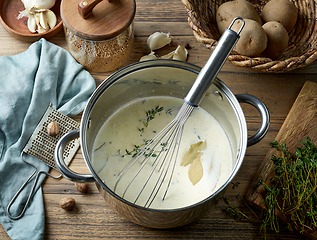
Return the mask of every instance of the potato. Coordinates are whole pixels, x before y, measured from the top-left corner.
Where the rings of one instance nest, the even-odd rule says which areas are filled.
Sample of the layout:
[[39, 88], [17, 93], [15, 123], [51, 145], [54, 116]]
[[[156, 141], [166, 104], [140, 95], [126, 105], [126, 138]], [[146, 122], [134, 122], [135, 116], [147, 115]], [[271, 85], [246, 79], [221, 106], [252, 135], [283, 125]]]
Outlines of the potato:
[[289, 0], [270, 0], [264, 7], [260, 15], [264, 23], [272, 21], [280, 22], [289, 33], [292, 30], [296, 23], [298, 15], [297, 10], [293, 3]]
[[222, 34], [225, 30], [225, 29], [229, 27], [230, 24], [235, 17], [240, 17], [246, 19], [252, 19], [256, 21], [261, 25], [262, 25], [262, 21], [260, 16], [256, 11], [253, 5], [249, 2], [245, 0], [234, 0], [236, 1], [232, 1], [226, 2], [219, 6], [216, 13], [216, 19], [218, 27], [219, 32]]
[[[240, 34], [240, 38], [235, 46], [233, 50], [240, 54], [245, 56], [254, 57], [259, 55], [266, 49], [267, 45], [267, 36], [264, 30], [261, 25], [257, 22], [253, 20], [249, 19], [244, 19], [245, 23], [245, 25]], [[242, 20], [237, 20], [231, 29], [236, 32], [239, 30], [242, 24]]]
[[278, 22], [267, 22], [262, 26], [267, 35], [268, 39], [267, 47], [262, 54], [263, 56], [271, 58], [273, 60], [277, 59], [283, 54], [286, 49], [288, 45], [289, 37], [287, 32], [283, 25]]

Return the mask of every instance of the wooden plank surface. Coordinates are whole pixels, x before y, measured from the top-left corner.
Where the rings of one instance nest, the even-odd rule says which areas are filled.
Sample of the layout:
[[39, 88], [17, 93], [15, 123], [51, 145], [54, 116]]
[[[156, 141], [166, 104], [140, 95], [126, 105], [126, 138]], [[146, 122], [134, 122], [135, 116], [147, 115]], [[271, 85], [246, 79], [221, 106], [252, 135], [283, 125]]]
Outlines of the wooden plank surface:
[[[211, 211], [206, 214], [203, 218], [188, 226], [167, 230], [160, 230], [148, 229], [129, 222], [112, 210], [102, 198], [94, 184], [90, 182], [90, 191], [86, 194], [82, 194], [77, 191], [73, 183], [65, 179], [57, 180], [49, 178], [43, 182], [43, 187], [45, 210], [45, 239], [154, 239], [260, 239], [264, 237], [260, 232], [260, 223], [253, 223], [236, 220], [223, 210], [228, 205], [222, 201]], [[237, 67], [227, 62], [218, 76], [235, 94], [246, 93], [256, 96], [266, 104], [269, 110], [271, 118], [271, 124], [267, 135], [261, 142], [248, 148], [244, 161], [238, 173], [232, 183], [240, 183], [236, 188], [229, 186], [226, 192], [226, 197], [243, 212], [250, 212], [239, 196], [245, 196], [247, 189], [268, 152], [270, 142], [274, 140], [302, 87], [306, 81], [316, 81], [317, 68], [316, 64], [284, 74], [270, 74], [244, 68]], [[125, 65], [137, 62], [141, 56], [149, 53], [146, 42], [148, 36], [157, 31], [170, 32], [173, 37], [173, 43], [157, 53], [162, 54], [174, 50], [177, 45], [190, 44], [188, 62], [202, 67], [211, 53], [204, 46], [196, 41], [187, 22], [187, 14], [181, 0], [137, 0], [137, 11], [134, 23], [135, 33], [135, 44], [133, 53], [130, 59]], [[0, 55], [12, 55], [25, 51], [31, 44], [13, 38], [0, 25]], [[247, 105], [242, 104], [247, 121], [249, 134], [255, 134], [260, 122], [260, 117], [257, 111]], [[290, 233], [282, 227], [280, 235], [270, 231], [267, 234], [267, 239], [306, 239], [298, 233]], [[78, 202], [75, 211], [65, 212], [59, 206], [59, 200], [67, 196], [71, 196]], [[80, 150], [71, 164], [72, 170], [84, 173], [88, 172]], [[63, 31], [49, 41], [67, 49]], [[98, 85], [113, 72], [101, 74], [92, 74]], [[0, 239], [9, 239], [2, 227], [0, 227]], [[80, 114], [74, 118], [80, 122]]]
[[[309, 81], [304, 84], [304, 85], [285, 120], [276, 137], [274, 138], [281, 144], [286, 144], [288, 151], [294, 153], [298, 147], [302, 146], [301, 142], [305, 140], [306, 136], [309, 136], [312, 142], [316, 142], [317, 138], [316, 118], [317, 114], [317, 83]], [[271, 178], [275, 175], [274, 166], [275, 166], [271, 160], [273, 156], [280, 156], [279, 150], [278, 152], [276, 148], [270, 148], [258, 171], [250, 185], [245, 198], [254, 205], [263, 209], [267, 209], [263, 201], [266, 196], [264, 185], [259, 184], [259, 179], [261, 179], [266, 185], [271, 186]], [[316, 240], [315, 232], [306, 230], [304, 234]]]

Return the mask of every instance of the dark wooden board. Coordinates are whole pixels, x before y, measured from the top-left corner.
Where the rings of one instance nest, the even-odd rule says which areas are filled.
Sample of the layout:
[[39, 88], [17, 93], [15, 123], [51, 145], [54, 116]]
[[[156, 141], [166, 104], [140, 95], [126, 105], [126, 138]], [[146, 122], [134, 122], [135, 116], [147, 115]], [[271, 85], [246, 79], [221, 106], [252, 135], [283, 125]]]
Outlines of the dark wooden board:
[[[297, 148], [301, 146], [306, 137], [309, 136], [312, 141], [316, 143], [317, 137], [317, 123], [316, 119], [317, 113], [317, 83], [308, 81], [304, 85], [293, 105], [282, 126], [275, 139], [281, 144], [285, 143], [288, 148], [289, 152], [295, 152]], [[274, 165], [271, 160], [272, 156], [279, 154], [275, 148], [271, 148], [268, 152], [263, 162], [250, 185], [247, 192], [246, 199], [260, 208], [265, 209], [265, 205], [262, 200], [265, 198], [265, 192], [264, 185], [259, 183], [259, 179], [263, 180], [268, 185], [270, 185], [270, 180], [274, 175]], [[306, 234], [311, 236], [311, 233]], [[313, 238], [317, 239], [317, 237]]]

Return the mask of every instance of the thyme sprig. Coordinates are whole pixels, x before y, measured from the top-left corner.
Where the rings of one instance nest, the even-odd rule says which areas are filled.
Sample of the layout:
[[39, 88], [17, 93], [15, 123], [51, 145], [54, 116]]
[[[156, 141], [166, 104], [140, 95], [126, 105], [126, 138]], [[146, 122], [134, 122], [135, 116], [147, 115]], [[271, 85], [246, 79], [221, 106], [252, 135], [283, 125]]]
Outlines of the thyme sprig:
[[238, 208], [233, 204], [231, 203], [227, 197], [223, 197], [224, 202], [228, 205], [224, 208], [224, 211], [233, 216], [234, 219], [238, 219], [242, 221], [249, 221], [251, 219], [248, 215], [244, 213]]
[[[147, 127], [148, 127], [150, 121], [154, 119], [156, 114], [157, 114], [163, 111], [165, 109], [162, 107], [158, 106], [155, 108], [151, 109], [146, 112], [146, 119], [144, 123], [144, 126]], [[134, 145], [134, 148], [131, 150], [126, 149], [125, 151], [125, 155], [132, 155], [132, 159], [133, 158], [141, 151], [142, 147], [146, 146], [151, 140], [144, 140], [143, 139], [144, 143], [140, 145]], [[157, 157], [157, 152], [149, 151], [147, 151], [143, 153], [145, 157]], [[161, 151], [166, 151], [166, 143], [162, 143], [161, 146], [162, 147]], [[144, 133], [145, 129], [144, 127], [141, 128], [137, 128], [140, 133]], [[167, 114], [172, 114], [169, 112], [167, 112]]]
[[146, 112], [146, 118], [147, 116], [145, 123], [144, 121], [144, 126], [147, 127], [149, 122], [149, 121], [153, 120], [156, 114], [161, 112], [163, 111], [163, 107], [158, 106], [154, 109], [152, 109]]
[[275, 165], [274, 169], [275, 173], [274, 177], [271, 180], [271, 184], [265, 186], [266, 194], [264, 201], [267, 207], [267, 213], [262, 225], [262, 229], [265, 230], [266, 226], [270, 226], [274, 231], [279, 232], [279, 225], [278, 216], [280, 215], [289, 220], [294, 228], [298, 231], [302, 233], [306, 230], [317, 230], [317, 161], [317, 147], [312, 143], [310, 138], [306, 136], [306, 141], [304, 141], [302, 147], [298, 148], [294, 154], [289, 153], [288, 149], [285, 144], [280, 144], [276, 141], [269, 144], [276, 149], [282, 154], [279, 156], [273, 156], [272, 159]]
[[[315, 233], [317, 230], [317, 147], [312, 143], [310, 138], [306, 136], [306, 140], [302, 142], [302, 147], [298, 148], [293, 154], [289, 152], [286, 144], [281, 144], [276, 141], [270, 143], [271, 147], [276, 148], [279, 152], [279, 156], [275, 155], [271, 159], [275, 165], [274, 170], [274, 176], [270, 179], [270, 183], [266, 184], [263, 180], [259, 179], [260, 184], [264, 185], [266, 195], [263, 201], [267, 209], [262, 211], [260, 216], [257, 216], [245, 201], [244, 203], [254, 215], [253, 217], [241, 211], [226, 198], [223, 198], [227, 205], [224, 210], [236, 219], [251, 222], [255, 219], [255, 222], [261, 222], [261, 230], [264, 234], [266, 240], [266, 231], [267, 227], [278, 233], [280, 232], [280, 217], [287, 221], [287, 228], [293, 232], [294, 229], [302, 233], [307, 230]], [[233, 188], [237, 187], [239, 183], [233, 183]]]

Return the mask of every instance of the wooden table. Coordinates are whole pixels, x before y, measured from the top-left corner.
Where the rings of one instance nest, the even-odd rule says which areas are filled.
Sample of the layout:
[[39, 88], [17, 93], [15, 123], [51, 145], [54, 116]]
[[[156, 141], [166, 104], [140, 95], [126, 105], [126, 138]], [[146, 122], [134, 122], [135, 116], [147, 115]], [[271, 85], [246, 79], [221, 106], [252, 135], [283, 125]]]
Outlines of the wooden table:
[[[110, 208], [100, 195], [95, 185], [91, 182], [88, 194], [81, 194], [76, 189], [74, 183], [65, 179], [57, 180], [49, 178], [44, 181], [43, 186], [45, 209], [45, 239], [99, 239], [103, 238], [130, 239], [235, 239], [253, 239], [264, 238], [260, 231], [260, 223], [254, 223], [236, 220], [223, 210], [227, 205], [224, 201], [220, 201], [218, 205], [201, 219], [190, 225], [170, 230], [160, 230], [148, 229], [131, 223], [119, 215]], [[282, 124], [304, 83], [309, 80], [316, 81], [317, 68], [316, 64], [284, 74], [269, 74], [235, 66], [227, 61], [218, 76], [235, 94], [246, 93], [256, 96], [267, 105], [271, 118], [271, 124], [267, 135], [261, 142], [248, 148], [241, 168], [226, 192], [226, 197], [243, 212], [251, 213], [239, 196], [244, 196], [251, 181], [269, 149], [269, 142], [273, 141]], [[135, 30], [135, 47], [131, 58], [125, 65], [137, 62], [141, 56], [149, 53], [146, 42], [148, 36], [157, 31], [170, 32], [173, 37], [173, 43], [163, 50], [167, 52], [174, 50], [177, 45], [190, 45], [189, 56], [187, 61], [202, 67], [211, 53], [203, 45], [197, 42], [187, 21], [187, 14], [181, 0], [137, 0], [137, 11], [134, 24]], [[1, 25], [0, 30], [0, 55], [12, 55], [23, 52], [29, 47], [30, 43], [17, 40], [7, 33]], [[254, 134], [260, 123], [260, 117], [256, 110], [244, 104], [242, 105], [247, 120], [249, 135]], [[297, 233], [291, 233], [282, 227], [280, 236], [269, 230], [267, 234], [267, 239], [305, 239]], [[65, 196], [72, 196], [77, 203], [75, 210], [67, 212], [60, 208], [59, 201]], [[80, 150], [71, 164], [71, 169], [78, 172], [88, 173]], [[51, 39], [51, 42], [67, 49], [63, 31]], [[93, 74], [97, 84], [101, 83], [111, 72], [103, 74]], [[0, 226], [0, 239], [9, 239], [3, 228]], [[80, 122], [80, 114], [74, 118]], [[232, 188], [235, 183], [239, 183], [237, 187]]]

